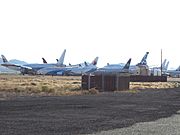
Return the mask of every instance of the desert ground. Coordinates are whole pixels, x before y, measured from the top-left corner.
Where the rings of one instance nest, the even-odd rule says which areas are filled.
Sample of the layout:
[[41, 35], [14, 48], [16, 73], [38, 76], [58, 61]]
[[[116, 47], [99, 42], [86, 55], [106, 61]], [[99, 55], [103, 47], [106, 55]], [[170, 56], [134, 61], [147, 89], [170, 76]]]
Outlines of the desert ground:
[[79, 77], [71, 77], [51, 76], [42, 76], [16, 75], [0, 75], [0, 99], [16, 96], [21, 96], [26, 95], [37, 96], [58, 95], [78, 95], [82, 94], [81, 87], [81, 78]]
[[[1, 100], [5, 98], [10, 98], [16, 96], [23, 96], [27, 95], [34, 96], [57, 96], [68, 95], [66, 96], [73, 95], [96, 94], [97, 94], [99, 90], [81, 90], [81, 77], [75, 76], [34, 76], [24, 75], [26, 76], [20, 75], [2, 75], [4, 74], [0, 75], [0, 100]], [[140, 90], [150, 89], [151, 90], [161, 89], [172, 88], [176, 88], [180, 87], [180, 78], [168, 78], [168, 82], [159, 82], [149, 83], [145, 82], [143, 83], [135, 82], [131, 82], [130, 85], [130, 90], [124, 92], [137, 92]]]
[[48, 135], [52, 134], [56, 135], [74, 135], [85, 134], [108, 135], [116, 135], [121, 134], [125, 135], [130, 134], [153, 134], [157, 135], [172, 134], [177, 135], [180, 133], [180, 129], [178, 125], [180, 125], [180, 94], [179, 79], [170, 79], [165, 83], [130, 83], [130, 90], [121, 92], [117, 91], [113, 92], [83, 92], [80, 87], [81, 83], [81, 77], [68, 77], [36, 76], [14, 76], [0, 75], [0, 86], [1, 84], [0, 92], [1, 96], [0, 105], [0, 133], [3, 135], [25, 135], [23, 134], [32, 135]]

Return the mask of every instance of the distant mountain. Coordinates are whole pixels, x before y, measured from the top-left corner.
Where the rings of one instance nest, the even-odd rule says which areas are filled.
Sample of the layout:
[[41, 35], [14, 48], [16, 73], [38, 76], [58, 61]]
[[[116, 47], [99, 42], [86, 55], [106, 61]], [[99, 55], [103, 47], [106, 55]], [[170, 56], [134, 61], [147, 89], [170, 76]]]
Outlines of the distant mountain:
[[9, 61], [9, 62], [14, 64], [23, 65], [27, 64], [27, 62], [14, 59], [10, 60]]
[[0, 58], [0, 64], [3, 63], [2, 58]]
[[[15, 59], [11, 59], [13, 60], [9, 60], [9, 63], [18, 64], [18, 65], [22, 65], [29, 64], [27, 62]], [[1, 57], [0, 60], [0, 64], [4, 62], [3, 61]]]

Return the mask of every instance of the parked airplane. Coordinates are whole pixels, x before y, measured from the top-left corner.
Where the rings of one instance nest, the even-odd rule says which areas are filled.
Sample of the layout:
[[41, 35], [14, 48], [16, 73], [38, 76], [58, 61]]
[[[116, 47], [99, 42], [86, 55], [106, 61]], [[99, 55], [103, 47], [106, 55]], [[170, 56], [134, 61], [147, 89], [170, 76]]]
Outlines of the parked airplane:
[[[129, 67], [140, 65], [147, 65], [147, 57], [149, 53], [150, 52], [146, 52], [146, 53], [143, 57], [141, 61], [137, 64], [136, 65], [132, 65]], [[111, 68], [115, 67], [115, 69], [117, 65], [117, 69], [119, 66], [124, 66], [124, 63], [116, 64], [111, 64], [107, 63], [107, 67], [113, 67]]]
[[32, 70], [32, 68], [30, 67], [21, 65], [9, 63], [5, 56], [3, 55], [1, 55], [3, 62], [4, 63], [0, 65], [8, 68], [12, 70], [19, 71], [27, 69], [28, 70]]
[[19, 71], [23, 74], [36, 74], [37, 71], [43, 68], [48, 67], [56, 66], [59, 67], [65, 67], [65, 65], [63, 64], [66, 51], [66, 49], [65, 49], [62, 54], [59, 60], [56, 64], [30, 64], [20, 65], [9, 63], [7, 59], [6, 59], [4, 55], [1, 55], [4, 63], [2, 64], [1, 65], [6, 67], [12, 69]]
[[124, 66], [120, 65], [122, 66], [114, 66], [113, 68], [108, 66], [106, 66], [102, 68], [100, 68], [93, 72], [92, 74], [96, 74], [109, 73], [123, 73], [121, 72], [126, 73], [130, 72], [129, 71], [130, 64], [131, 62], [131, 57]]
[[[82, 66], [83, 63], [79, 64], [71, 65], [73, 64], [69, 63], [69, 66], [75, 67], [80, 66]], [[42, 58], [44, 64], [47, 64], [47, 60], [46, 62], [45, 58]], [[56, 59], [57, 62], [60, 60]]]
[[[164, 59], [163, 63], [162, 63], [162, 75], [168, 75], [167, 70], [169, 65], [169, 61], [167, 62], [167, 59]], [[149, 69], [151, 70], [151, 75], [154, 75], [154, 76], [161, 76], [161, 67], [153, 67]], [[166, 62], [167, 62], [167, 63]]]
[[[166, 71], [168, 69], [168, 66], [169, 66], [169, 61], [167, 62], [167, 59], [164, 59], [163, 63], [162, 63], [162, 70], [165, 70]], [[161, 67], [153, 67], [153, 68], [158, 68], [158, 69], [161, 69]], [[167, 63], [166, 62], [167, 62]]]
[[85, 66], [75, 66], [59, 67], [51, 67], [43, 68], [37, 71], [38, 74], [45, 75], [79, 75], [95, 71], [97, 69], [96, 65], [98, 60], [98, 57], [97, 57], [92, 61], [93, 62]]
[[137, 66], [140, 65], [147, 65], [147, 59], [149, 52], [145, 52], [147, 53], [145, 54], [140, 62], [140, 63], [137, 64]]
[[82, 67], [83, 64], [80, 64], [81, 66], [72, 68], [72, 70], [68, 72], [65, 73], [68, 75], [74, 75], [72, 76], [76, 75], [80, 75], [84, 74], [91, 73], [97, 70], [97, 65], [96, 67], [98, 60], [99, 57], [97, 57], [89, 64], [86, 62], [84, 62], [84, 67], [83, 65]]
[[43, 64], [48, 64], [54, 66], [54, 65], [57, 66], [63, 67], [67, 66], [62, 63], [64, 63], [64, 59], [66, 51], [66, 49], [64, 49], [63, 53], [62, 53], [60, 58], [58, 59], [60, 60], [56, 59], [57, 61], [57, 63], [56, 64], [52, 63], [54, 64], [50, 63], [46, 63], [48, 62], [44, 59], [46, 58], [42, 58], [43, 62]]
[[180, 77], [180, 66], [175, 70], [167, 70], [168, 75], [171, 77]]
[[[140, 68], [144, 67], [145, 68], [148, 70], [147, 61], [147, 57], [149, 53], [150, 52], [146, 52], [146, 53], [143, 57], [141, 61], [137, 64], [135, 65], [131, 65], [129, 68], [129, 72], [134, 75], [139, 75], [140, 73]], [[107, 66], [104, 66], [104, 68], [114, 69], [118, 69], [123, 67], [124, 65], [124, 63], [118, 64], [109, 64], [108, 62]]]
[[175, 70], [180, 71], [180, 66]]

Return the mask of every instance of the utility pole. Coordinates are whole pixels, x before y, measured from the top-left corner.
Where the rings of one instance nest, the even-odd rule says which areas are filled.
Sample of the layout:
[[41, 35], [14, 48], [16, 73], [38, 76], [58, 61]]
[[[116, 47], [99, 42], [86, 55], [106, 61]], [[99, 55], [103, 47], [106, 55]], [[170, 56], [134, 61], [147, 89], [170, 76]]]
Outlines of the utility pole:
[[161, 50], [161, 78], [162, 76], [162, 48]]

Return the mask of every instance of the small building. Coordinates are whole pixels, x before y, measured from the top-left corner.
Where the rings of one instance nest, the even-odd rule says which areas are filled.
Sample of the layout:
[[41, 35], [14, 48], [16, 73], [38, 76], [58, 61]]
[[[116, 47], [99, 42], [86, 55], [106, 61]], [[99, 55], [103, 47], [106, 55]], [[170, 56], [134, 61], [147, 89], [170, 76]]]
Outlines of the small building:
[[127, 90], [129, 89], [130, 75], [129, 73], [101, 73], [103, 74], [99, 74], [91, 75], [93, 74], [83, 75], [82, 78], [82, 89], [86, 90], [89, 89], [94, 88], [102, 92], [105, 91], [118, 91]]
[[157, 68], [152, 68], [151, 71], [151, 76], [161, 76], [161, 69]]
[[139, 69], [140, 69], [139, 74], [139, 75], [144, 76], [149, 76], [150, 75], [150, 71], [148, 66], [146, 65], [138, 65]]

